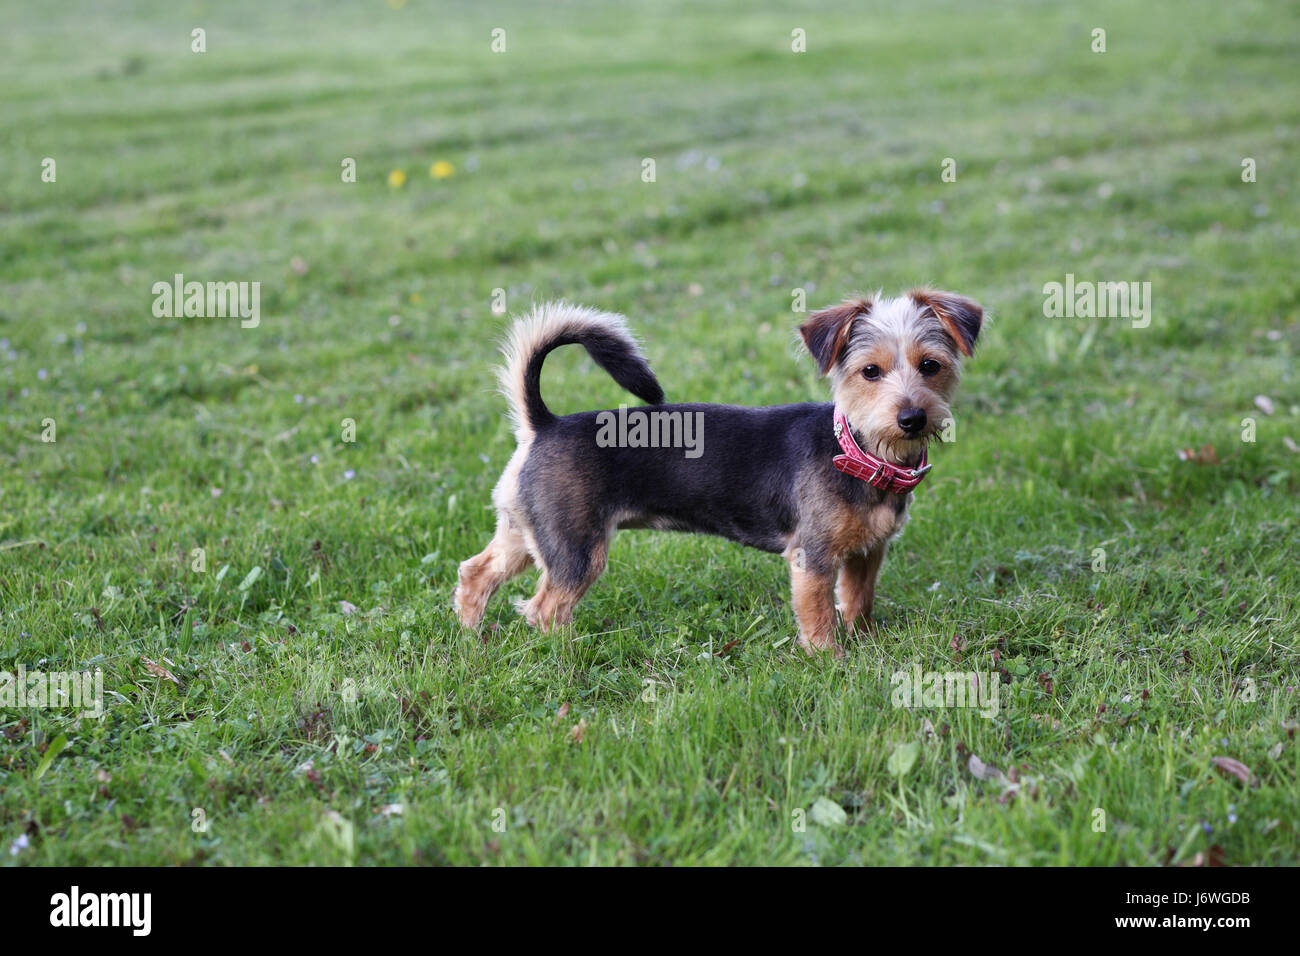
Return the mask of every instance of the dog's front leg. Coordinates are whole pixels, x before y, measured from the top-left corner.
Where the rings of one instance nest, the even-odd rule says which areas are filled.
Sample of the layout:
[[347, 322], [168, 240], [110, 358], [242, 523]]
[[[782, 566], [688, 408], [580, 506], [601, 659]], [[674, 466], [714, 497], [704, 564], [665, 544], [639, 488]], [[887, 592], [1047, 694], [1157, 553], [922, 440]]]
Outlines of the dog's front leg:
[[888, 546], [887, 541], [868, 549], [865, 553], [849, 555], [839, 573], [837, 589], [838, 608], [846, 631], [854, 632], [861, 623], [862, 629], [869, 632], [874, 629], [872, 614], [876, 581]]
[[818, 651], [829, 650], [838, 658], [843, 656], [843, 648], [834, 640], [835, 609], [833, 592], [835, 576], [833, 571], [820, 572], [805, 566], [802, 550], [796, 549], [790, 559], [792, 590], [792, 603], [799, 629], [797, 643], [810, 655]]

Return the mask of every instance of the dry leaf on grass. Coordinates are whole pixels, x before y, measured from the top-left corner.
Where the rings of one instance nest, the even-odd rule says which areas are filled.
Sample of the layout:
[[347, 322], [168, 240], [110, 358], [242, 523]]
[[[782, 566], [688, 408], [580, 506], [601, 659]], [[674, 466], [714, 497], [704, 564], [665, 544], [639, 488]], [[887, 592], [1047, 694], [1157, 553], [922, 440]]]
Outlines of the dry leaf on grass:
[[1179, 460], [1200, 464], [1213, 465], [1219, 462], [1215, 448], [1212, 443], [1206, 443], [1196, 450], [1190, 449], [1179, 449], [1177, 453]]
[[155, 676], [170, 681], [175, 684], [178, 688], [183, 686], [180, 680], [170, 671], [165, 667], [143, 656], [140, 659], [150, 673]]
[[1004, 784], [1008, 783], [1006, 776], [996, 766], [985, 764], [976, 754], [971, 754], [968, 763], [968, 768], [972, 775], [981, 780], [993, 780]]
[[584, 739], [587, 728], [587, 724], [585, 720], [580, 718], [578, 724], [574, 725], [570, 732], [570, 738], [575, 743], [582, 743]]
[[1238, 779], [1242, 782], [1254, 786], [1254, 778], [1250, 769], [1244, 763], [1229, 757], [1217, 756], [1210, 759], [1211, 763], [1219, 770]]

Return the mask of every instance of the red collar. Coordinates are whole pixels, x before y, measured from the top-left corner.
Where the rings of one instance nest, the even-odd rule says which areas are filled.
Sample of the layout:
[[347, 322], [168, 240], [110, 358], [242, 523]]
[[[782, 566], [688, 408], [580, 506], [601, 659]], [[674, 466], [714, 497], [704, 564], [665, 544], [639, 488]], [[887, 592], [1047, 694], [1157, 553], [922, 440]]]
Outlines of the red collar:
[[833, 458], [833, 465], [837, 470], [866, 481], [877, 489], [902, 495], [909, 492], [921, 482], [931, 467], [927, 462], [927, 455], [924, 449], [917, 468], [909, 468], [893, 464], [862, 450], [852, 436], [848, 420], [837, 407], [834, 412], [834, 433], [845, 454]]

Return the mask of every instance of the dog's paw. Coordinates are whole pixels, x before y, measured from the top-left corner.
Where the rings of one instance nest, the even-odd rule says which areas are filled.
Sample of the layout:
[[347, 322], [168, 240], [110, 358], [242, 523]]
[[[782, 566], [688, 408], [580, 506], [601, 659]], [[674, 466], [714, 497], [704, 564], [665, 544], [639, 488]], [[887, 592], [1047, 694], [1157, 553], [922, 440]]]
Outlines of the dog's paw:
[[830, 652], [836, 660], [843, 659], [845, 653], [843, 647], [830, 636], [807, 636], [801, 635], [796, 638], [796, 643], [810, 658], [820, 653]]
[[477, 630], [486, 610], [486, 601], [471, 602], [466, 599], [466, 589], [462, 586], [457, 586], [452, 593], [450, 604], [452, 609], [463, 626], [471, 630]]
[[524, 618], [526, 623], [531, 627], [537, 627], [537, 619], [532, 600], [524, 598], [514, 598], [513, 603], [514, 609], [520, 616]]
[[545, 633], [569, 626], [572, 622], [572, 606], [555, 601], [553, 594], [539, 593], [526, 600], [520, 599], [515, 602], [516, 609], [529, 626]]
[[876, 620], [868, 615], [861, 615], [854, 620], [850, 620], [841, 614], [840, 618], [845, 635], [857, 637], [868, 636], [873, 637], [877, 636], [878, 628]]

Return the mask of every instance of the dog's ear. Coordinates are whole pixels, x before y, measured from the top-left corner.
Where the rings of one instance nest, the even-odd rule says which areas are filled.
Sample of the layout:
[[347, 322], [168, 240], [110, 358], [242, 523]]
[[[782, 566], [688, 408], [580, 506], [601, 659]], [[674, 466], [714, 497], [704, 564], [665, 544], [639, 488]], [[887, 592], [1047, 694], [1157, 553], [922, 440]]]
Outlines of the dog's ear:
[[806, 346], [817, 362], [820, 374], [824, 376], [841, 356], [850, 338], [854, 319], [870, 311], [872, 304], [869, 300], [852, 300], [814, 313], [798, 329]]
[[952, 336], [960, 349], [966, 356], [971, 356], [982, 325], [983, 311], [980, 305], [968, 298], [953, 293], [921, 289], [910, 292], [912, 299], [922, 308], [928, 307], [943, 324]]

